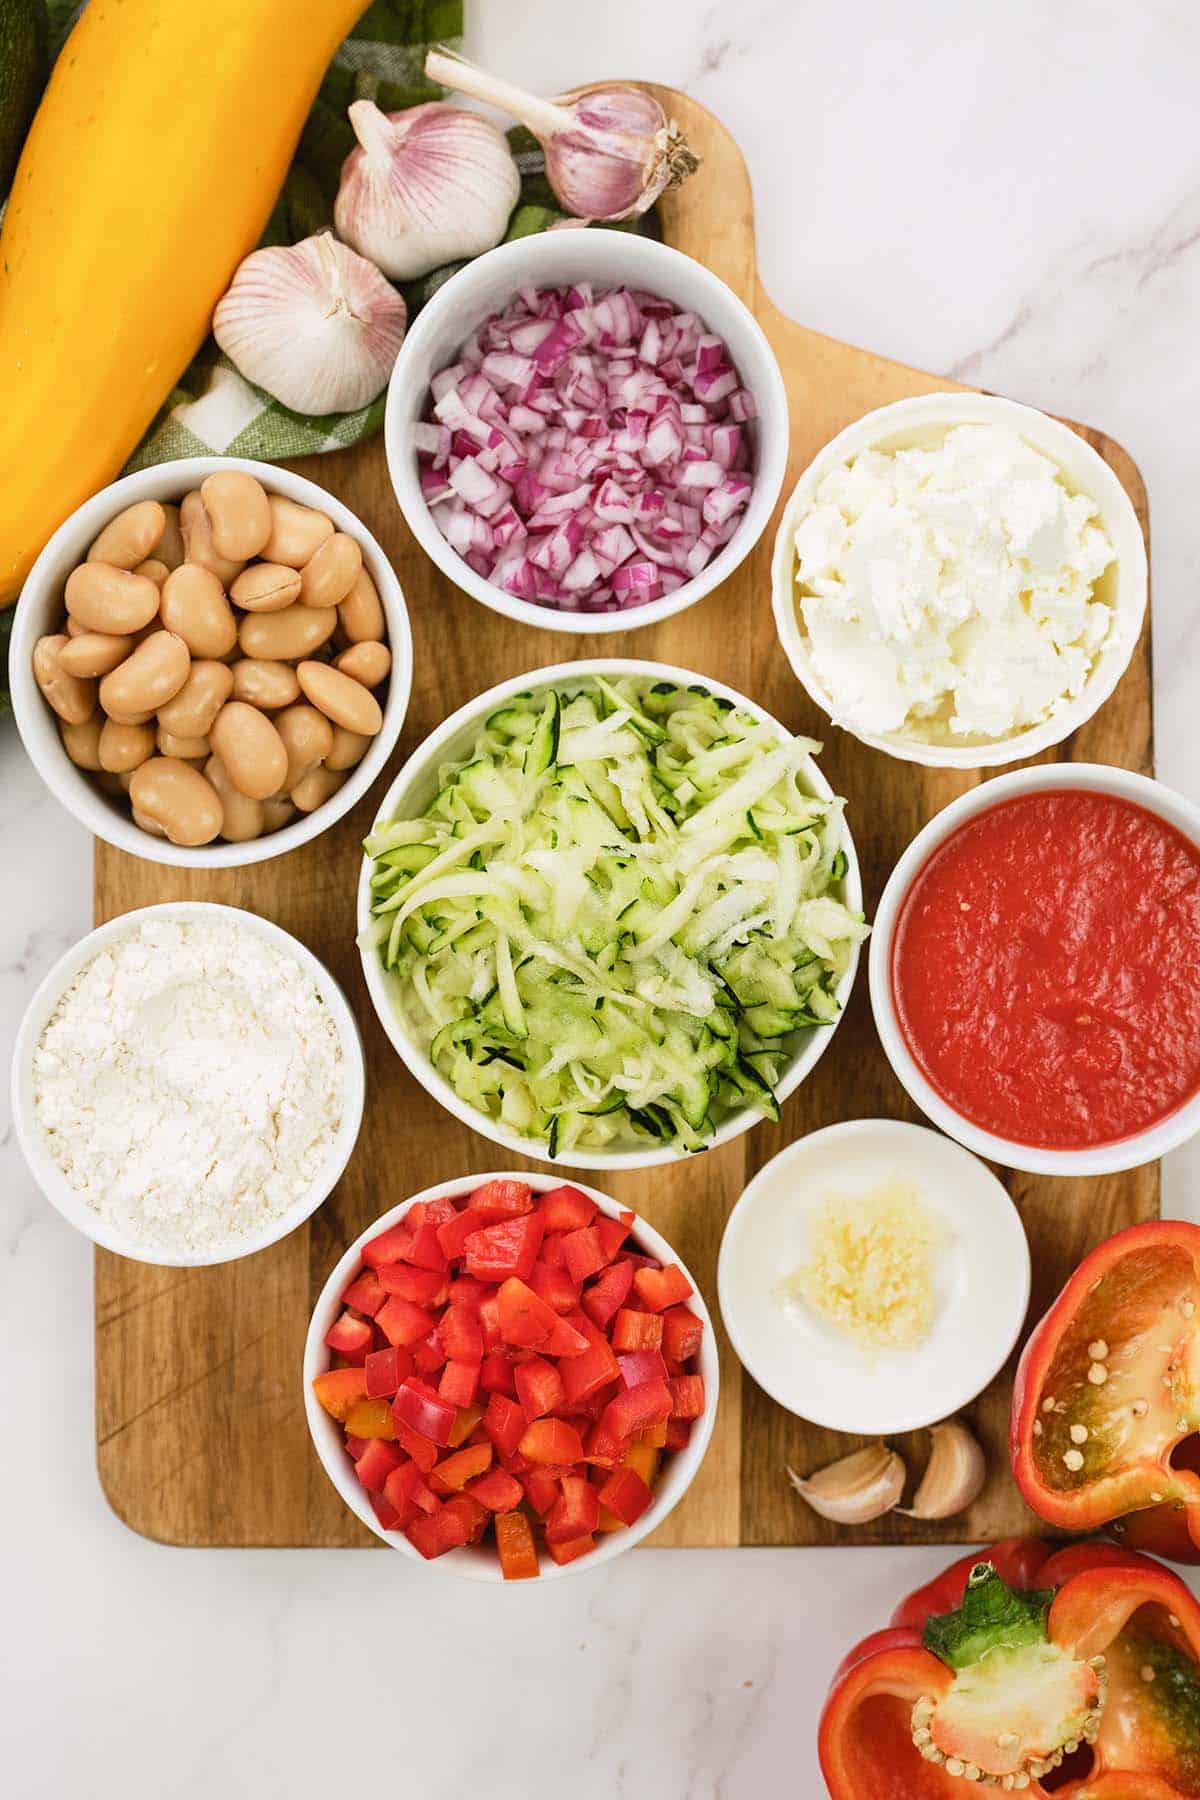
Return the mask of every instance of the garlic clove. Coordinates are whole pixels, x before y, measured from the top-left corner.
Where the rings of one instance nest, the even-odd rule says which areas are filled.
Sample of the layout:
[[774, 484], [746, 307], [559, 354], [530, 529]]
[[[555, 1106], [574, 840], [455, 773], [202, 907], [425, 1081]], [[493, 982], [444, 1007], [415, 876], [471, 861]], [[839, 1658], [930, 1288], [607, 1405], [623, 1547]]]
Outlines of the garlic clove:
[[296, 412], [320, 416], [355, 411], [369, 404], [385, 387], [404, 336], [407, 318], [405, 301], [370, 262], [327, 232], [290, 247], [261, 248], [244, 259], [214, 314], [213, 329], [217, 342], [242, 375]]
[[644, 213], [666, 189], [687, 179], [700, 164], [674, 120], [669, 119], [657, 99], [644, 88], [608, 84], [546, 100], [479, 69], [455, 53], [437, 47], [426, 56], [425, 73], [432, 80], [510, 113], [537, 137], [545, 153], [547, 179], [566, 211], [585, 219], [614, 222]]
[[965, 1510], [980, 1494], [986, 1478], [986, 1462], [980, 1445], [960, 1419], [954, 1419], [933, 1426], [931, 1455], [911, 1508], [897, 1508], [905, 1516], [926, 1521], [948, 1518]]
[[904, 1461], [882, 1441], [851, 1453], [807, 1478], [800, 1477], [789, 1467], [787, 1472], [795, 1490], [808, 1505], [822, 1517], [843, 1524], [865, 1523], [880, 1517], [894, 1509], [902, 1495], [906, 1478]]
[[520, 191], [520, 176], [505, 137], [494, 124], [479, 115], [442, 102], [430, 102], [388, 115], [367, 99], [352, 103], [348, 115], [359, 144], [344, 161], [334, 215], [337, 232], [393, 280], [411, 280], [446, 264], [493, 248], [503, 237]]

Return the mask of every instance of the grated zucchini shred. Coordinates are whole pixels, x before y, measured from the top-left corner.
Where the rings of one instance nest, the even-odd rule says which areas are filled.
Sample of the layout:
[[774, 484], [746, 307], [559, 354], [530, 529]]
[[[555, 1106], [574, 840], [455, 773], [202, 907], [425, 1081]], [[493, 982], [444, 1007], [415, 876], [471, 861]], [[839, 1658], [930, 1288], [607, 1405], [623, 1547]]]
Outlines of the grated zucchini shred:
[[589, 676], [561, 689], [517, 696], [488, 719], [467, 760], [442, 767], [437, 794], [421, 818], [380, 822], [363, 846], [372, 860], [372, 921], [358, 941], [381, 956], [406, 1030], [464, 1101], [511, 1130], [546, 1144], [552, 1153], [664, 1143], [681, 1151], [702, 1150], [724, 1117], [747, 1106], [776, 1119], [775, 1087], [794, 1050], [798, 1032], [830, 1025], [839, 1013], [836, 989], [868, 927], [844, 902], [843, 802], [807, 792], [803, 768], [818, 746], [804, 737], [781, 741], [777, 729], [701, 687]]

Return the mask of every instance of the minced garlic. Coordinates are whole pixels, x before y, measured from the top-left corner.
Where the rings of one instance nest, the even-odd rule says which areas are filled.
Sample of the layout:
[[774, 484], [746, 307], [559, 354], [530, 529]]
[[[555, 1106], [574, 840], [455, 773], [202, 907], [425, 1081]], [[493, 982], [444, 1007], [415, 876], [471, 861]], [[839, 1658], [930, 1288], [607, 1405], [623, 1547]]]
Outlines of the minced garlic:
[[934, 1315], [936, 1258], [946, 1239], [943, 1224], [921, 1199], [915, 1184], [894, 1178], [869, 1191], [854, 1195], [831, 1195], [812, 1214], [810, 1259], [782, 1282], [778, 1291], [783, 1298], [802, 1300], [849, 1337], [866, 1346], [912, 1349], [929, 1337]]

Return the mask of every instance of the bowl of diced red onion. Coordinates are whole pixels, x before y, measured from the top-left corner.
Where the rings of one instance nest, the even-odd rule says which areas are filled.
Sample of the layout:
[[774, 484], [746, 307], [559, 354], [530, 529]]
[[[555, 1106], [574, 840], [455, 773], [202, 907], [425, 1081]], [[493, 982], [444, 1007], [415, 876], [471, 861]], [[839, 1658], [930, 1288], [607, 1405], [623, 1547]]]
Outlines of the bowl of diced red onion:
[[760, 326], [730, 288], [698, 262], [654, 240], [628, 233], [593, 228], [546, 233], [505, 244], [467, 264], [426, 303], [405, 340], [391, 379], [384, 430], [389, 470], [401, 511], [418, 542], [455, 585], [501, 614], [545, 629], [592, 633], [632, 629], [679, 613], [718, 586], [744, 559], [766, 528], [781, 489], [788, 451], [787, 401], [779, 368]]

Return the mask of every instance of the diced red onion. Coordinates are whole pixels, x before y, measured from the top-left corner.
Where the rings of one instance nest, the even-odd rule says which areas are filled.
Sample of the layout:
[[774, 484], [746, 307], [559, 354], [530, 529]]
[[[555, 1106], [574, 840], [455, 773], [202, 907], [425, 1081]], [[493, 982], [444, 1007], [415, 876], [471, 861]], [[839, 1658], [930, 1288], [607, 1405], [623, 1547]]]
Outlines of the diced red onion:
[[506, 309], [485, 320], [431, 383], [430, 416], [412, 429], [421, 486], [439, 530], [470, 567], [517, 598], [565, 610], [596, 612], [647, 604], [692, 580], [735, 534], [752, 490], [750, 447], [743, 427], [755, 416], [753, 396], [740, 386], [723, 342], [692, 313], [674, 311], [669, 302], [644, 292], [579, 285], [568, 289], [521, 290]]

